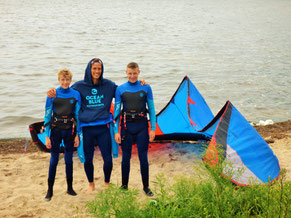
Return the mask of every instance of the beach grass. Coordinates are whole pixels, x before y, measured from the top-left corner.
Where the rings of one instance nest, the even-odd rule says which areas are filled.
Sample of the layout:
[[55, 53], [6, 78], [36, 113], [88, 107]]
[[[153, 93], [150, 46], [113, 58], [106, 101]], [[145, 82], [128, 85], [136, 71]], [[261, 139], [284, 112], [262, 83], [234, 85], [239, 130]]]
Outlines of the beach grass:
[[122, 190], [117, 186], [112, 185], [109, 189], [99, 193], [93, 201], [87, 203], [87, 209], [91, 216], [96, 217], [290, 217], [291, 213], [291, 182], [285, 181], [285, 171], [283, 168], [279, 179], [274, 182], [262, 185], [254, 185], [246, 187], [240, 186], [235, 186], [230, 180], [223, 176], [221, 176], [220, 169], [208, 168], [207, 170], [210, 175], [208, 178], [201, 178], [197, 181], [197, 177], [187, 176], [182, 176], [176, 179], [173, 185], [168, 185], [169, 178], [165, 178], [163, 174], [158, 175], [153, 182], [154, 185], [155, 197], [139, 200], [138, 190], [130, 190], [126, 191]]

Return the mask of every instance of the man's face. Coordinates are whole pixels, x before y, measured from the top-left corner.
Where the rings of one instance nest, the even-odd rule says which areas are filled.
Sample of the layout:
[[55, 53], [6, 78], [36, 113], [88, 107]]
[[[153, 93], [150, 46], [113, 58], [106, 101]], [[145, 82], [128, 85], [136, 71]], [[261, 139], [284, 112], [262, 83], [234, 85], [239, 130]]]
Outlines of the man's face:
[[102, 67], [101, 63], [93, 63], [91, 66], [91, 72], [92, 80], [98, 80], [100, 78], [102, 71]]
[[127, 68], [126, 72], [128, 79], [131, 83], [135, 83], [138, 79], [138, 77], [140, 73], [140, 72], [139, 68]]
[[58, 80], [60, 84], [60, 86], [64, 89], [65, 89], [69, 88], [71, 81], [72, 80], [68, 77], [60, 76]]

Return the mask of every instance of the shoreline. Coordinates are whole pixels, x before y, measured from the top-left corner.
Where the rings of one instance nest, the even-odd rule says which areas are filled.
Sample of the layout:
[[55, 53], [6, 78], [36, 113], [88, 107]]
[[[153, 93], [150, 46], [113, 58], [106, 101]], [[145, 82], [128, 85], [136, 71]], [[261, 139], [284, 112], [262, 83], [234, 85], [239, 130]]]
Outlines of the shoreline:
[[[253, 126], [262, 137], [270, 146], [272, 144], [277, 140], [291, 137], [291, 120], [281, 122], [277, 122], [273, 124], [264, 126]], [[27, 151], [25, 152], [36, 152], [40, 150], [34, 144], [31, 139], [31, 137], [28, 138], [24, 137], [20, 137], [18, 138], [6, 138], [0, 139], [0, 154], [15, 153], [23, 153], [25, 148], [26, 140], [28, 140]]]

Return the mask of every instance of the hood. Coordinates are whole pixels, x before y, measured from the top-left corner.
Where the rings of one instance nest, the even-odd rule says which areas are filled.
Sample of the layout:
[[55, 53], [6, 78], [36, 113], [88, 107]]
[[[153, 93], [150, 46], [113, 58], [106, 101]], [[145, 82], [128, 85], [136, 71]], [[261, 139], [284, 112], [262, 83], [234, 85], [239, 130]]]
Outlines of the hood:
[[101, 73], [100, 80], [101, 82], [103, 78], [104, 66], [102, 60], [98, 58], [94, 58], [92, 59], [91, 59], [87, 65], [85, 72], [84, 79], [85, 82], [89, 84], [90, 84], [94, 83], [92, 82], [91, 69], [91, 65], [94, 63], [101, 63], [102, 67], [102, 71]]

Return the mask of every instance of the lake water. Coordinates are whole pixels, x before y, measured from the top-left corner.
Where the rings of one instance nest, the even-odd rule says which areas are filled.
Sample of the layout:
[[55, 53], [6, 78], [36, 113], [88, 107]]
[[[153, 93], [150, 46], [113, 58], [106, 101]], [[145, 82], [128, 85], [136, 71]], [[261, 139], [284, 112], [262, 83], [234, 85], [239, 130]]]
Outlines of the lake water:
[[155, 96], [156, 112], [160, 111], [171, 98], [184, 76], [188, 75], [205, 99], [215, 115], [228, 99], [250, 121], [266, 120], [281, 121], [290, 119], [291, 105], [291, 0], [182, 0], [178, 1], [168, 0], [109, 0], [105, 1], [91, 0], [84, 1], [78, 0], [0, 0], [0, 138], [29, 137], [28, 125], [33, 122], [43, 120], [46, 89], [58, 86], [56, 72], [63, 68], [70, 68], [74, 74], [73, 81], [82, 80], [87, 62], [94, 57], [100, 57], [105, 65], [104, 77], [112, 80], [120, 85], [127, 80], [124, 72], [127, 62], [138, 61], [142, 72], [140, 76], [151, 84]]

